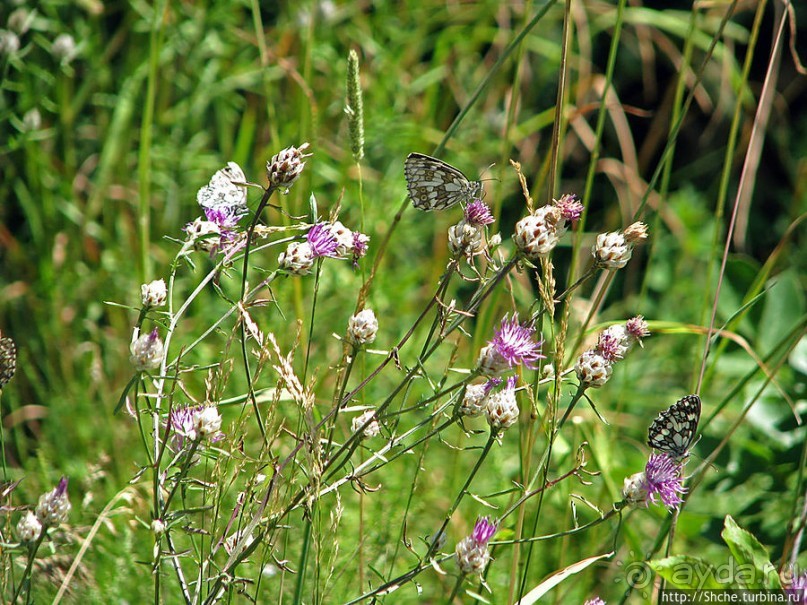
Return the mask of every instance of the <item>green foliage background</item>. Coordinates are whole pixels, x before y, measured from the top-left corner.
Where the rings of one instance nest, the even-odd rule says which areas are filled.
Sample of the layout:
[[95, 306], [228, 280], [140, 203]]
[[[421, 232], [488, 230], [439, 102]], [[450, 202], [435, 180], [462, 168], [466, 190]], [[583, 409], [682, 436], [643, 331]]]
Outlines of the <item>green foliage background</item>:
[[[340, 202], [342, 221], [371, 235], [371, 252], [358, 273], [345, 264], [328, 266], [322, 276], [311, 354], [322, 381], [342, 350], [330, 334], [342, 332], [378, 248], [404, 200], [403, 160], [410, 151], [433, 152], [458, 114], [469, 109], [441, 156], [471, 177], [481, 173], [504, 240], [527, 210], [509, 158], [521, 163], [537, 205], [563, 192], [582, 193], [592, 157], [590, 144], [606, 81], [611, 89], [583, 238], [584, 251], [598, 232], [618, 230], [631, 222], [666, 149], [671, 125], [684, 102], [675, 93], [682, 62], [688, 65], [685, 95], [697, 79], [693, 104], [683, 119], [669, 167], [646, 200], [651, 240], [615, 278], [589, 328], [642, 313], [654, 332], [595, 397], [610, 427], [582, 408], [565, 445], [569, 456], [581, 440], [588, 441], [592, 486], [565, 485], [547, 495], [541, 534], [572, 527], [571, 492], [605, 509], [618, 500], [623, 478], [643, 467], [645, 430], [658, 411], [696, 386], [718, 275], [723, 278], [715, 325], [727, 332], [714, 341], [703, 390], [704, 414], [697, 454], [703, 457], [728, 440], [676, 526], [676, 551], [724, 557], [720, 531], [727, 513], [758, 537], [776, 560], [783, 552], [803, 470], [805, 434], [794, 412], [805, 413], [806, 346], [794, 347], [805, 326], [804, 216], [807, 178], [805, 80], [786, 49], [773, 71], [768, 65], [775, 10], [760, 3], [761, 29], [754, 30], [754, 5], [740, 5], [708, 57], [709, 45], [729, 2], [690, 10], [689, 3], [634, 3], [621, 14], [612, 2], [573, 2], [564, 40], [564, 5], [556, 2], [497, 72], [495, 61], [544, 4], [485, 2], [325, 2], [277, 3], [217, 2], [86, 2], [3, 5], [0, 24], [22, 7], [31, 15], [17, 52], [3, 56], [0, 107], [0, 329], [19, 346], [18, 373], [2, 393], [5, 479], [24, 478], [13, 504], [28, 504], [69, 475], [75, 533], [81, 536], [137, 471], [139, 436], [129, 418], [111, 413], [130, 374], [128, 347], [142, 283], [165, 276], [185, 224], [200, 214], [194, 195], [226, 161], [238, 161], [251, 181], [264, 184], [264, 163], [281, 148], [310, 141], [314, 155], [284, 204], [293, 215], [307, 215], [312, 192], [323, 215]], [[369, 298], [381, 324], [380, 346], [390, 346], [414, 322], [448, 261], [445, 231], [459, 213], [422, 214], [408, 208], [390, 242]], [[151, 534], [133, 519], [147, 519], [145, 485], [94, 538], [74, 591], [96, 602], [149, 599]], [[448, 450], [413, 489], [406, 473], [383, 475], [378, 492], [364, 496], [363, 520], [357, 519], [355, 495], [346, 495], [346, 526], [354, 528], [374, 566], [401, 540], [400, 527], [385, 524], [398, 493], [413, 493], [414, 512], [437, 519], [468, 468], [460, 453]], [[613, 561], [592, 567], [552, 593], [556, 602], [580, 602], [597, 593], [616, 602], [625, 589], [619, 563], [641, 559], [667, 512], [652, 508], [630, 517]], [[723, 272], [720, 260], [763, 81], [771, 70], [777, 78], [775, 98], [755, 179]], [[612, 527], [553, 541], [533, 555], [530, 586], [581, 557], [609, 551], [614, 535]], [[537, 294], [527, 271], [484, 308], [456, 359], [467, 368], [511, 302], [526, 309]], [[351, 48], [360, 54], [367, 152], [359, 170], [351, 156], [344, 114], [346, 59]], [[310, 290], [301, 279], [275, 289], [281, 311], [261, 318], [286, 349], [295, 341], [297, 318], [309, 329]], [[491, 476], [480, 478], [473, 491], [486, 497], [520, 475], [515, 442], [494, 453]], [[306, 595], [306, 602], [342, 602], [361, 594], [349, 559], [335, 573], [327, 595]], [[223, 312], [225, 302], [212, 291], [194, 305], [185, 326], [191, 335]], [[503, 549], [488, 579], [495, 602], [506, 602], [510, 555]], [[463, 510], [449, 531], [450, 544], [467, 534], [480, 510]], [[52, 43], [62, 33], [73, 35], [77, 50], [71, 59], [55, 56]], [[425, 601], [436, 603], [452, 579], [425, 579]], [[264, 598], [289, 598], [289, 587], [276, 578], [263, 581]], [[556, 107], [564, 44], [568, 51], [568, 80], [561, 113]], [[193, 353], [199, 365], [218, 359], [223, 341], [214, 341]], [[582, 294], [570, 320], [579, 328], [593, 303], [590, 290]], [[569, 239], [553, 259], [561, 276], [573, 262]], [[619, 45], [612, 81], [606, 79], [608, 50], [616, 33]], [[181, 276], [188, 291], [208, 267], [200, 256], [196, 272]], [[552, 153], [559, 154], [558, 187], [549, 192]], [[577, 501], [575, 515], [581, 525], [598, 514]], [[37, 581], [42, 595], [54, 594], [59, 576]], [[417, 602], [415, 591], [407, 587], [388, 602]], [[804, 41], [804, 7], [795, 7], [794, 26]], [[752, 54], [748, 84], [741, 88], [745, 54]], [[393, 378], [376, 383], [366, 399], [377, 398]], [[290, 222], [273, 209], [265, 217], [270, 225]], [[343, 538], [343, 554], [359, 548], [355, 538]], [[726, 148], [733, 126], [740, 131], [736, 149]], [[408, 537], [416, 542], [431, 526], [425, 522]], [[556, 144], [552, 132], [560, 113], [564, 117]], [[463, 439], [458, 430], [443, 437], [456, 445]], [[472, 94], [492, 74], [476, 103]], [[2, 532], [9, 539], [13, 523], [10, 516]], [[468, 295], [460, 286], [447, 299]]]

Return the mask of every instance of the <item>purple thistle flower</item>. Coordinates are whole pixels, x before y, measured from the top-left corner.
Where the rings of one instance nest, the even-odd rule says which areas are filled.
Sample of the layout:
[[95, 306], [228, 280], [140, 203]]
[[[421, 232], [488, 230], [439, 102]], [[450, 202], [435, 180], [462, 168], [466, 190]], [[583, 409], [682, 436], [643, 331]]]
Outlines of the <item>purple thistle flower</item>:
[[617, 337], [607, 332], [604, 332], [599, 335], [598, 343], [596, 348], [598, 353], [609, 363], [613, 363], [618, 360], [623, 358], [626, 351], [626, 348]]
[[477, 227], [492, 224], [495, 220], [492, 215], [488, 206], [481, 200], [475, 200], [467, 205], [464, 213], [466, 222], [471, 225]]
[[628, 320], [625, 325], [625, 328], [629, 335], [641, 343], [641, 339], [650, 335], [649, 326], [642, 316], [640, 315]]
[[561, 212], [562, 217], [567, 221], [573, 223], [580, 219], [584, 208], [582, 203], [578, 199], [576, 195], [572, 194], [564, 194], [559, 200], [555, 200], [554, 204]]
[[682, 465], [664, 453], [651, 455], [645, 469], [645, 477], [643, 487], [646, 491], [648, 499], [654, 503], [658, 502], [657, 497], [667, 508], [675, 508], [684, 501], [679, 494], [685, 493], [686, 489], [682, 485], [681, 473]]
[[546, 357], [540, 353], [542, 341], [533, 341], [532, 337], [536, 330], [532, 323], [519, 324], [517, 312], [510, 320], [506, 315], [502, 320], [500, 328], [495, 332], [495, 336], [489, 343], [511, 368], [522, 363], [530, 369], [535, 369], [538, 360]]
[[479, 517], [476, 522], [471, 537], [478, 546], [485, 546], [497, 531], [497, 526], [489, 521], [488, 517]]
[[332, 257], [336, 256], [336, 252], [338, 247], [338, 241], [331, 231], [327, 223], [318, 223], [309, 230], [306, 236], [307, 241], [313, 253], [314, 257], [318, 257], [327, 256]]
[[607, 605], [605, 604], [607, 603], [600, 598], [598, 596], [588, 600], [583, 604], [586, 605]]
[[222, 205], [211, 208], [204, 208], [204, 213], [208, 221], [215, 223], [224, 233], [224, 231], [233, 229], [245, 214], [239, 211], [237, 207]]

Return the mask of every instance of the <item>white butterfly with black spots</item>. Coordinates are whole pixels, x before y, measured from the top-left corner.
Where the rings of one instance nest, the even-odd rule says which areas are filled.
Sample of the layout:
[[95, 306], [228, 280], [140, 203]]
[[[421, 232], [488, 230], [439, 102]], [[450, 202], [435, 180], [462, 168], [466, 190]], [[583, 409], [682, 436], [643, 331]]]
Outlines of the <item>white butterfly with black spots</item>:
[[468, 203], [482, 196], [483, 188], [481, 181], [471, 181], [458, 169], [439, 159], [419, 153], [410, 153], [405, 162], [405, 175], [409, 195], [415, 208], [424, 211], [448, 209], [458, 203]]
[[701, 413], [701, 401], [699, 396], [694, 394], [685, 396], [672, 405], [666, 410], [660, 413], [649, 428], [647, 442], [650, 447], [667, 454], [673, 458], [681, 458], [685, 457], [694, 440]]

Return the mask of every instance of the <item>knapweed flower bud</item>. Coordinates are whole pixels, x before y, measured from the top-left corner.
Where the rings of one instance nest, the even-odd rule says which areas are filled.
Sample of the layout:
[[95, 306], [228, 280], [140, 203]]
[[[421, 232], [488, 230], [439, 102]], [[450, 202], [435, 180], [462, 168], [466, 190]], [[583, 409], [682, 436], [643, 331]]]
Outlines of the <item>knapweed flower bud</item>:
[[638, 342], [641, 346], [641, 340], [650, 335], [649, 326], [642, 316], [640, 315], [630, 319], [626, 322], [625, 327], [629, 340], [633, 342]]
[[629, 504], [641, 504], [646, 502], [647, 498], [647, 491], [645, 488], [645, 475], [643, 471], [632, 475], [624, 479], [622, 491], [622, 498]]
[[481, 229], [462, 220], [457, 224], [451, 226], [448, 231], [448, 247], [453, 257], [458, 257], [463, 256], [470, 261], [473, 256], [482, 252], [483, 248], [483, 234]]
[[221, 415], [216, 407], [208, 405], [209, 406], [201, 406], [194, 415], [195, 427], [196, 432], [203, 438], [209, 438], [219, 436], [222, 420]]
[[284, 149], [273, 157], [267, 164], [267, 174], [270, 186], [284, 189], [286, 193], [290, 187], [299, 177], [305, 166], [305, 158], [311, 157], [312, 154], [305, 154], [310, 145], [307, 142], [302, 144], [299, 148], [292, 146]]
[[379, 326], [377, 319], [374, 313], [371, 309], [364, 309], [349, 319], [347, 331], [347, 338], [350, 343], [356, 346], [360, 346], [371, 343], [375, 340]]
[[41, 522], [31, 510], [25, 512], [18, 522], [16, 528], [16, 534], [19, 540], [24, 543], [35, 541], [41, 534], [42, 528], [43, 527]]
[[554, 206], [543, 206], [516, 223], [513, 240], [518, 249], [529, 259], [535, 259], [546, 256], [557, 244], [565, 229], [562, 225], [561, 214], [560, 210]]
[[519, 413], [515, 392], [515, 386], [516, 380], [515, 376], [511, 376], [508, 380], [505, 388], [501, 390], [489, 394], [486, 400], [485, 414], [489, 424], [494, 432], [498, 433], [505, 430], [515, 423], [518, 419]]
[[74, 59], [77, 54], [77, 47], [74, 39], [70, 34], [64, 33], [57, 36], [53, 43], [51, 51], [56, 60], [63, 64], [68, 64]]
[[496, 376], [523, 363], [528, 368], [533, 369], [537, 368], [537, 361], [545, 357], [540, 352], [543, 341], [534, 341], [533, 336], [536, 330], [532, 323], [519, 324], [518, 315], [514, 314], [512, 318], [504, 317], [492, 340], [481, 350], [477, 363], [480, 372], [488, 376]]
[[486, 406], [487, 402], [487, 397], [490, 390], [490, 382], [478, 384], [470, 384], [466, 386], [462, 402], [459, 407], [459, 413], [464, 416], [474, 417], [482, 413]]
[[647, 238], [647, 227], [643, 223], [637, 222], [628, 227], [624, 232], [612, 232], [599, 234], [592, 249], [592, 254], [597, 265], [608, 270], [622, 269], [631, 258], [634, 245]]
[[647, 225], [641, 222], [635, 222], [628, 226], [623, 233], [626, 241], [630, 244], [639, 244], [648, 238], [648, 229]]
[[[363, 434], [363, 438], [371, 438], [377, 436], [380, 432], [380, 425], [377, 419], [375, 419], [375, 410], [368, 410], [352, 420], [351, 429], [352, 427], [352, 432], [356, 433], [364, 427]], [[366, 427], [364, 425], [372, 419]]]
[[137, 371], [144, 371], [157, 368], [161, 365], [164, 353], [163, 343], [159, 337], [156, 327], [152, 332], [140, 336], [130, 345], [130, 361]]
[[488, 550], [488, 543], [497, 530], [497, 526], [489, 521], [487, 517], [482, 517], [477, 520], [472, 534], [459, 542], [456, 547], [455, 554], [461, 573], [468, 575], [482, 573], [490, 560], [490, 554]]
[[71, 509], [71, 505], [68, 498], [67, 489], [68, 481], [66, 477], [62, 477], [56, 488], [41, 496], [37, 505], [35, 512], [37, 518], [41, 521], [43, 525], [48, 527], [57, 526], [66, 520]]
[[8, 337], [2, 337], [2, 333], [0, 333], [0, 390], [8, 383], [14, 375], [16, 371], [17, 350], [14, 341]]
[[575, 366], [575, 371], [578, 378], [584, 386], [598, 388], [604, 385], [610, 377], [613, 371], [612, 364], [607, 361], [602, 355], [593, 350], [588, 350], [581, 354]]
[[166, 528], [166, 524], [160, 519], [154, 519], [151, 524], [151, 529], [154, 534], [158, 536], [163, 534]]
[[195, 219], [192, 223], [187, 224], [184, 230], [186, 232], [188, 241], [194, 242], [194, 248], [198, 250], [210, 251], [217, 247], [220, 243], [222, 232], [221, 228], [214, 222], [200, 218]]
[[166, 303], [167, 295], [167, 289], [165, 281], [162, 279], [158, 279], [146, 284], [141, 285], [141, 300], [144, 307], [157, 307], [162, 306]]
[[288, 246], [285, 252], [281, 253], [278, 258], [279, 267], [295, 275], [307, 275], [310, 271], [314, 263], [315, 257], [310, 245], [308, 242], [291, 242]]

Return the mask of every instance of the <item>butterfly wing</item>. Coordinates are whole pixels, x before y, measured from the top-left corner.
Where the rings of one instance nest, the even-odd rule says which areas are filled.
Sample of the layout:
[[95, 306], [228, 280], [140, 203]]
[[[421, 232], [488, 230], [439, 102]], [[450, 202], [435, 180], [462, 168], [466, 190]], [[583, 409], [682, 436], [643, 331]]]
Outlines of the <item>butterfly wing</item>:
[[675, 458], [681, 458], [685, 456], [695, 437], [701, 412], [701, 401], [698, 395], [687, 395], [659, 414], [648, 430], [648, 445]]
[[460, 202], [468, 202], [474, 197], [479, 195], [481, 191], [481, 183], [469, 181], [462, 172], [442, 160], [418, 153], [410, 153], [406, 160], [404, 172], [410, 197], [415, 208], [425, 211], [446, 209]]

